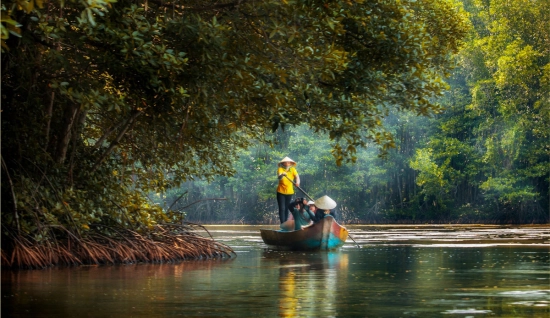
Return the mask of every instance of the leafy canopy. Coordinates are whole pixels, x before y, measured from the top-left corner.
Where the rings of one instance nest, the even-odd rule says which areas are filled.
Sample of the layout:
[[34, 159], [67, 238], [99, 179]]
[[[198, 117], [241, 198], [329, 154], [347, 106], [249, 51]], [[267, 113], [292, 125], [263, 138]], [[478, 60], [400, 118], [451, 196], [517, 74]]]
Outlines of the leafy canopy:
[[[394, 146], [391, 134], [383, 128], [383, 119], [392, 109], [406, 109], [422, 116], [442, 111], [434, 100], [447, 87], [443, 80], [452, 66], [452, 59], [468, 29], [466, 15], [454, 0], [317, 1], [313, 0], [219, 1], [126, 1], [103, 0], [73, 1], [9, 0], [2, 4], [2, 96], [3, 157], [14, 186], [2, 186], [6, 197], [17, 199], [14, 193], [23, 193], [24, 202], [69, 214], [84, 214], [75, 223], [103, 222], [109, 213], [134, 214], [136, 210], [150, 211], [151, 207], [132, 196], [135, 191], [161, 191], [174, 184], [198, 176], [206, 178], [233, 173], [231, 162], [239, 148], [247, 146], [252, 139], [263, 139], [265, 130], [305, 123], [313, 130], [329, 134], [337, 163], [347, 160], [354, 161], [357, 149], [371, 140], [385, 149]], [[33, 189], [48, 189], [62, 194], [37, 198]], [[146, 212], [138, 222], [149, 224], [161, 214]], [[124, 216], [108, 216], [117, 223], [134, 222]], [[6, 201], [9, 210], [17, 210], [17, 203]]]
[[[160, 163], [153, 158], [161, 157], [170, 165], [183, 160], [178, 156], [168, 156], [157, 148], [161, 145], [181, 145], [195, 150], [203, 161], [216, 162], [215, 149], [231, 136], [237, 139], [237, 131], [256, 135], [268, 127], [306, 122], [315, 130], [329, 132], [336, 143], [336, 156], [339, 161], [345, 153], [353, 154], [357, 146], [365, 145], [365, 139], [372, 139], [385, 147], [393, 145], [390, 136], [381, 131], [381, 118], [393, 107], [410, 109], [424, 115], [441, 111], [432, 99], [446, 87], [442, 78], [449, 68], [451, 54], [457, 50], [466, 30], [465, 15], [453, 1], [260, 1], [211, 2], [207, 1], [142, 2], [105, 0], [54, 2], [44, 9], [40, 0], [6, 2], [4, 28], [24, 38], [16, 42], [3, 44], [11, 56], [19, 55], [24, 46], [36, 52], [26, 63], [41, 61], [42, 92], [54, 91], [63, 100], [91, 113], [85, 122], [84, 135], [95, 142], [107, 128], [137, 113], [144, 117], [134, 125], [141, 146], [161, 152], [145, 157], [134, 150], [133, 155], [146, 164]], [[10, 27], [17, 19], [28, 31], [23, 33]]]

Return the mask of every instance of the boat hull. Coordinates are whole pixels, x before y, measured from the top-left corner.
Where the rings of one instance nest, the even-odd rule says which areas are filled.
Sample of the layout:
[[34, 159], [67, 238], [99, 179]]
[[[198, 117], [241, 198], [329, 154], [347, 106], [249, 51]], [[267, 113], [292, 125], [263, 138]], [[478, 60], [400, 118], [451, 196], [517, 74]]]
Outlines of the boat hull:
[[321, 221], [297, 231], [287, 231], [260, 229], [261, 236], [265, 244], [278, 249], [295, 250], [330, 250], [339, 248], [344, 244], [348, 236], [348, 232], [346, 228], [338, 224], [331, 215], [324, 217]]

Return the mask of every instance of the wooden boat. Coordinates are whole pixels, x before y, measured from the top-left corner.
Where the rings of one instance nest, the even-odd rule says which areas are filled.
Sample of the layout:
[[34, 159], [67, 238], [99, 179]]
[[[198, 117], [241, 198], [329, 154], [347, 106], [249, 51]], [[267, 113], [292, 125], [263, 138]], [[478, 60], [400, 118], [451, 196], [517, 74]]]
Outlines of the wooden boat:
[[260, 229], [262, 238], [265, 244], [278, 249], [299, 250], [331, 250], [341, 247], [345, 242], [348, 236], [348, 230], [337, 223], [332, 216], [328, 215], [318, 222], [296, 231], [269, 230], [265, 229]]

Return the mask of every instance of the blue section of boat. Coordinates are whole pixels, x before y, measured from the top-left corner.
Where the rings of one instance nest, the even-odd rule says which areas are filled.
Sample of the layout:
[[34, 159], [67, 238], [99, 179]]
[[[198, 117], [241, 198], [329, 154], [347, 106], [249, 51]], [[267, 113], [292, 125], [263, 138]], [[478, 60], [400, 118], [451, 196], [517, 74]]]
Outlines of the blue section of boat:
[[329, 236], [327, 244], [327, 249], [332, 249], [340, 247], [343, 243], [341, 239], [333, 234], [334, 233], [330, 233]]

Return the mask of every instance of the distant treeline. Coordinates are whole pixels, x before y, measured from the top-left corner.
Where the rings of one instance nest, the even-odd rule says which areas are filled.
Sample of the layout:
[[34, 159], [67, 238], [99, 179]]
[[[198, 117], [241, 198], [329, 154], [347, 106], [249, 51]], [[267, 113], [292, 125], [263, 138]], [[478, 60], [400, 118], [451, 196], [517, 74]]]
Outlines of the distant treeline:
[[[278, 223], [275, 195], [277, 180], [275, 172], [277, 162], [287, 155], [298, 162], [297, 168], [301, 179], [301, 188], [314, 199], [326, 194], [337, 201], [338, 220], [347, 223], [438, 223], [444, 222], [461, 223], [548, 223], [548, 181], [543, 176], [532, 178], [506, 178], [511, 187], [497, 187], [491, 184], [496, 177], [489, 177], [485, 174], [497, 171], [504, 175], [519, 175], [522, 169], [518, 167], [507, 168], [495, 160], [493, 164], [482, 162], [487, 153], [467, 151], [468, 145], [474, 140], [460, 140], [442, 136], [441, 125], [454, 119], [449, 117], [430, 120], [412, 115], [390, 116], [387, 123], [395, 129], [396, 148], [391, 150], [382, 158], [376, 149], [359, 150], [357, 162], [344, 164], [338, 168], [330, 154], [330, 144], [328, 139], [312, 133], [303, 127], [278, 132], [275, 137], [279, 143], [276, 147], [259, 146], [243, 152], [239, 161], [234, 163], [237, 173], [231, 177], [217, 177], [212, 182], [198, 181], [185, 183], [181, 188], [169, 190], [165, 195], [159, 194], [151, 198], [166, 208], [181, 212], [187, 221], [203, 223]], [[296, 197], [306, 197], [301, 191], [296, 188]]]

